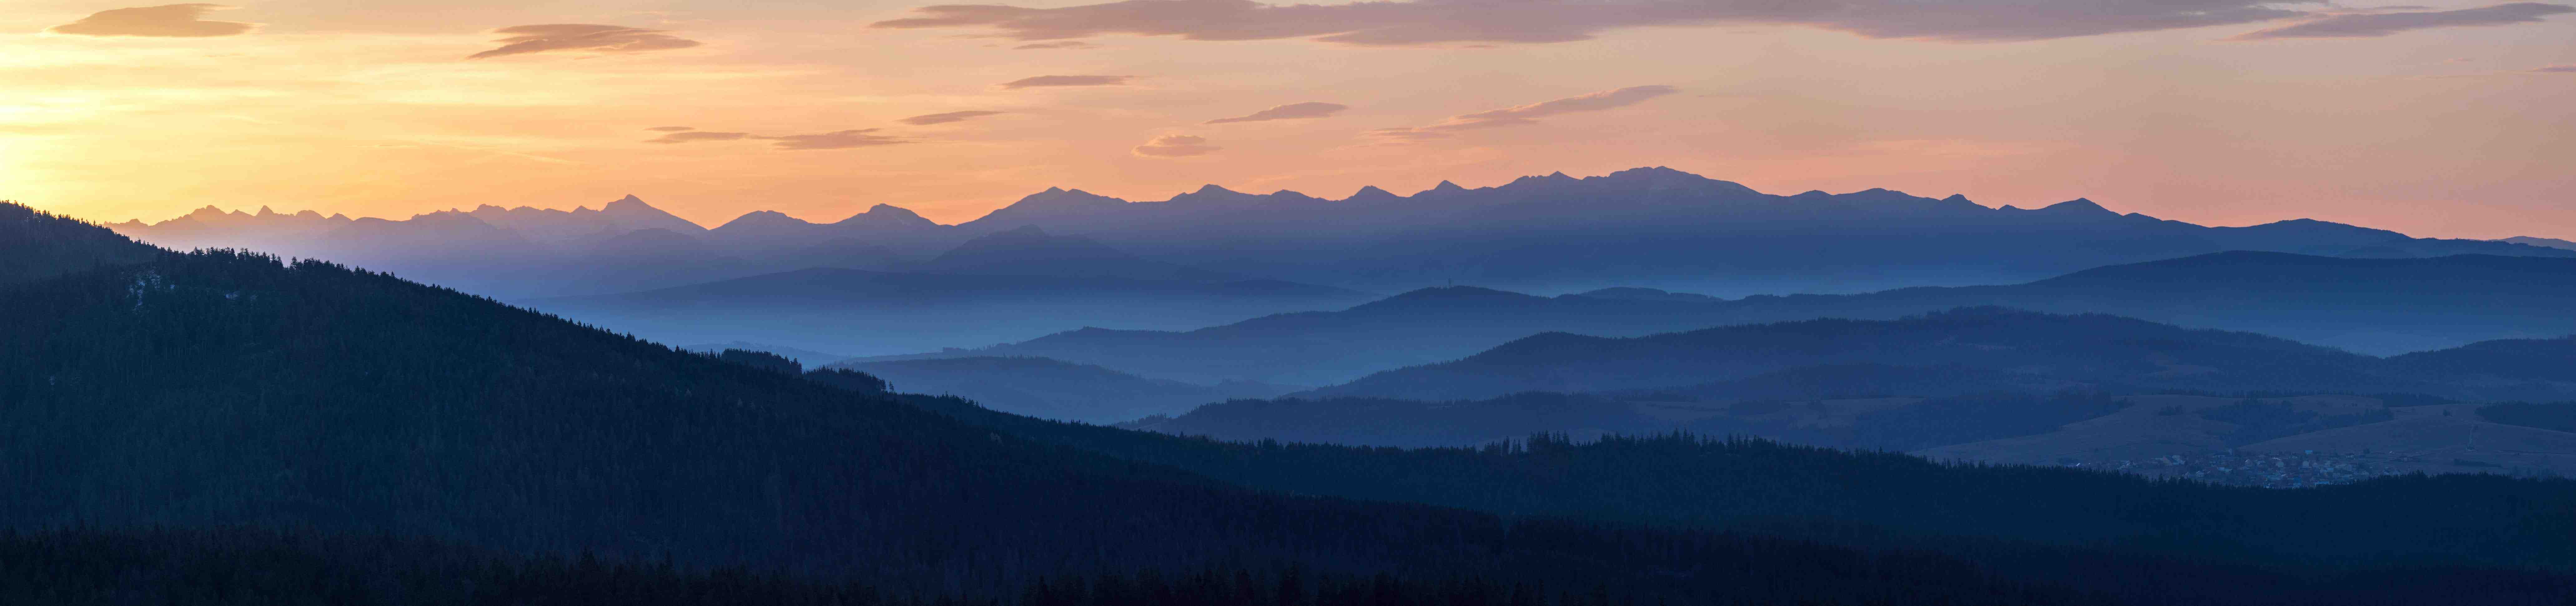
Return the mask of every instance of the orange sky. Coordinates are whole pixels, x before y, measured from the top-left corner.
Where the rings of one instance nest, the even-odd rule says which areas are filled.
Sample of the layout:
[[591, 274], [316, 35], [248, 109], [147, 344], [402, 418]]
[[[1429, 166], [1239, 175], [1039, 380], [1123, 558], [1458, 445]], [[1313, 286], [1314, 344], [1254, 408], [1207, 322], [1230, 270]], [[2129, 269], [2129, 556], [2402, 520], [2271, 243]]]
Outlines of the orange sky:
[[[1118, 12], [1086, 12], [1086, 2], [1015, 3], [1025, 9], [907, 29], [870, 24], [924, 16], [921, 2], [842, 2], [831, 8], [743, 8], [721, 1], [272, 0], [101, 14], [147, 4], [14, 0], [0, 19], [0, 197], [93, 220], [164, 219], [203, 205], [396, 217], [476, 204], [594, 207], [629, 192], [703, 225], [762, 208], [827, 222], [884, 202], [956, 223], [1051, 185], [1154, 200], [1210, 182], [1245, 191], [1289, 189], [1335, 198], [1372, 183], [1405, 194], [1448, 178], [1473, 187], [1556, 170], [1578, 175], [1660, 164], [1779, 193], [1882, 188], [2027, 206], [2086, 196], [2115, 209], [2218, 225], [2308, 216], [2441, 237], [2576, 236], [2576, 15], [2550, 2], [2363, 10], [2316, 4], [2242, 4], [2219, 0], [2065, 0], [2066, 14], [2026, 14], [2005, 0], [1955, 0], [1936, 13], [1892, 13], [1858, 0], [1829, 5], [1721, 0], [1448, 0], [1277, 8], [1236, 0], [1189, 0]], [[1205, 124], [1299, 102], [1347, 106], [1317, 117]], [[969, 111], [1000, 113], [911, 125], [904, 118]], [[540, 24], [591, 24], [616, 28], [495, 30]]]

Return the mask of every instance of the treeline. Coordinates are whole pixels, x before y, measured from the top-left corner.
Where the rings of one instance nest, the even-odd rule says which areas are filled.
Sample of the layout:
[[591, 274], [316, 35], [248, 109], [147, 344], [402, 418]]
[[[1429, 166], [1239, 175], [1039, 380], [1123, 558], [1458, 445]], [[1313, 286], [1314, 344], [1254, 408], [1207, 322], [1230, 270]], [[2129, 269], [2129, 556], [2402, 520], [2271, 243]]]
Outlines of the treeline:
[[2352, 566], [2408, 564], [2576, 565], [2576, 504], [2576, 481], [2470, 476], [2399, 476], [2351, 485], [2292, 491], [2222, 486], [2073, 469], [1932, 462], [1908, 455], [1679, 434], [1607, 437], [1586, 443], [1544, 434], [1506, 444], [1441, 448], [1370, 448], [1273, 441], [1238, 442], [1140, 432], [998, 414], [957, 399], [905, 395], [906, 402], [1028, 439], [1192, 471], [1239, 485], [1296, 493], [1431, 504], [1516, 514], [1563, 515], [1676, 527], [1784, 531], [1860, 546], [1904, 544], [1926, 537], [1978, 537], [2094, 546], [2207, 560]]
[[1313, 571], [1294, 566], [1260, 568], [1211, 566], [1172, 572], [1150, 569], [1030, 580], [1013, 591], [931, 595], [896, 594], [865, 583], [822, 581], [735, 566], [696, 569], [660, 562], [608, 560], [596, 555], [513, 557], [416, 538], [322, 536], [251, 529], [207, 531], [54, 531], [25, 534], [0, 530], [0, 603], [21, 606], [116, 604], [188, 604], [194, 606], [406, 605], [699, 606], [756, 604], [790, 606], [1406, 606], [1436, 604], [1467, 606], [1623, 606], [1664, 602], [1605, 584], [1554, 590], [1539, 582], [1476, 577], [1421, 579], [1382, 573], [1358, 575]]

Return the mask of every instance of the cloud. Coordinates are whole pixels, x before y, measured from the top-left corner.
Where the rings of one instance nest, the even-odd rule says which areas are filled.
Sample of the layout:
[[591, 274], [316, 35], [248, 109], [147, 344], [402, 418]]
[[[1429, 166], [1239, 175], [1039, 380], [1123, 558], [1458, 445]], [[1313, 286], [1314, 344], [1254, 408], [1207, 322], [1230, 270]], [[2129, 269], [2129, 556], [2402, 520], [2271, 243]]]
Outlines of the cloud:
[[1569, 113], [1607, 110], [1637, 104], [1654, 98], [1677, 93], [1680, 89], [1664, 85], [1648, 85], [1623, 88], [1507, 108], [1454, 116], [1440, 123], [1419, 127], [1392, 128], [1372, 130], [1367, 134], [1380, 138], [1408, 141], [1443, 138], [1452, 132], [1531, 124], [1542, 118]]
[[74, 22], [49, 28], [51, 33], [94, 36], [197, 37], [231, 36], [246, 33], [256, 26], [251, 23], [200, 20], [202, 16], [212, 11], [238, 8], [224, 5], [198, 3], [115, 9], [98, 12]]
[[2535, 22], [2548, 15], [2576, 12], [2576, 8], [2562, 5], [2525, 2], [2457, 10], [2401, 12], [2350, 12], [2326, 14], [2290, 25], [2248, 32], [2229, 38], [2233, 40], [2255, 40], [2289, 38], [2338, 38], [2386, 36], [2409, 30], [2459, 26], [2488, 26]]
[[980, 117], [1001, 114], [1006, 112], [974, 110], [931, 114], [915, 116], [901, 119], [897, 122], [910, 125], [930, 125], [957, 122]]
[[1304, 38], [1339, 44], [1389, 46], [1549, 43], [1585, 40], [1607, 31], [1648, 27], [1745, 25], [1795, 25], [1842, 31], [1873, 38], [1905, 38], [1969, 42], [2018, 41], [2260, 22], [2312, 14], [2278, 7], [2275, 0], [1689, 0], [1425, 0], [1311, 4], [1267, 4], [1250, 0], [1129, 0], [1046, 9], [987, 4], [949, 4], [919, 7], [912, 17], [876, 22], [873, 28], [973, 28], [997, 31], [1001, 37], [1047, 44], [1108, 35], [1172, 36], [1192, 40], [1228, 41]]
[[1056, 42], [1046, 42], [1025, 44], [1013, 47], [1014, 50], [1064, 49], [1086, 49], [1098, 47], [1097, 45], [1080, 41], [1060, 41]]
[[2527, 71], [2535, 73], [2576, 73], [2576, 64], [2558, 65], [2535, 68]]
[[1326, 117], [1348, 109], [1346, 105], [1318, 102], [1307, 102], [1276, 106], [1244, 116], [1211, 120], [1204, 124], [1216, 124], [1293, 119], [1305, 119]]
[[661, 126], [644, 129], [650, 131], [673, 132], [696, 130], [692, 127], [684, 126]]
[[856, 148], [910, 143], [910, 140], [889, 136], [869, 134], [882, 129], [871, 128], [846, 130], [817, 134], [762, 137], [757, 138], [776, 141], [772, 147], [787, 150], [823, 150]]
[[675, 144], [709, 141], [764, 140], [773, 142], [772, 147], [783, 150], [819, 150], [842, 149], [911, 143], [911, 140], [891, 136], [871, 134], [882, 129], [857, 129], [815, 134], [768, 136], [739, 132], [698, 131], [684, 127], [660, 127], [652, 130], [682, 129], [644, 142], [648, 143]]
[[492, 31], [497, 34], [510, 34], [498, 40], [504, 46], [470, 55], [469, 59], [558, 51], [629, 52], [678, 49], [700, 46], [700, 42], [670, 35], [664, 31], [612, 25], [584, 24], [540, 24], [507, 27]]
[[1155, 157], [1183, 157], [1203, 155], [1223, 149], [1219, 147], [1207, 145], [1207, 140], [1203, 137], [1184, 135], [1168, 135], [1155, 138], [1145, 144], [1134, 147], [1133, 153], [1140, 156]]
[[1036, 87], [1094, 86], [1106, 86], [1125, 85], [1134, 76], [1112, 75], [1050, 75], [1025, 78], [1001, 84], [1000, 88], [1012, 90]]
[[720, 141], [739, 140], [753, 137], [749, 133], [739, 132], [721, 132], [688, 130], [681, 132], [675, 132], [644, 141], [648, 143], [675, 144], [703, 141]]

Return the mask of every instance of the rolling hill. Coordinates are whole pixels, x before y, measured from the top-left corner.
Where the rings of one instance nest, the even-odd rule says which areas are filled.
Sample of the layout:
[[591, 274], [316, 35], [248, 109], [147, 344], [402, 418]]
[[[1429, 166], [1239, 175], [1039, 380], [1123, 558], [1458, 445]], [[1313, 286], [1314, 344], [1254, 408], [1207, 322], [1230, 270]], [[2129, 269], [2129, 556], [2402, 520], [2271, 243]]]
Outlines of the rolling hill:
[[2576, 334], [2576, 316], [2562, 312], [2576, 297], [2576, 259], [2464, 255], [2425, 259], [2347, 259], [2276, 253], [2234, 252], [2094, 269], [2031, 283], [2005, 286], [1911, 288], [1859, 295], [1758, 296], [1713, 302], [1616, 295], [1543, 297], [1464, 286], [1419, 290], [1339, 311], [1277, 315], [1188, 331], [1080, 330], [975, 350], [919, 354], [923, 357], [975, 355], [1041, 356], [1118, 368], [1144, 376], [1202, 382], [1232, 379], [1315, 385], [1348, 382], [1372, 372], [1454, 360], [1537, 333], [1559, 332], [1608, 337], [1629, 337], [1730, 325], [1828, 318], [1884, 320], [1961, 307], [1998, 306], [2054, 313], [2103, 313], [2183, 326], [2253, 332], [2378, 356], [2447, 348], [2488, 340], [2550, 338]]

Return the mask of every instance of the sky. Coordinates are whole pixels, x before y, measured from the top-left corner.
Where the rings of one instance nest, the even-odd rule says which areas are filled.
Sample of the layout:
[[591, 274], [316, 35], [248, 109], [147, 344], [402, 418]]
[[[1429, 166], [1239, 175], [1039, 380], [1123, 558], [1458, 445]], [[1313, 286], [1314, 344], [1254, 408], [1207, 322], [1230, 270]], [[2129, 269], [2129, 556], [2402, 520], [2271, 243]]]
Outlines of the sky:
[[1448, 179], [1473, 188], [1556, 171], [1579, 176], [1664, 165], [1778, 194], [1882, 188], [2030, 207], [2084, 196], [2119, 211], [2225, 226], [2307, 216], [2438, 237], [2576, 236], [2576, 6], [2551, 2], [2360, 5], [2193, 0], [1428, 0], [1290, 5], [1237, 0], [1036, 1], [954, 6], [921, 1], [745, 2], [730, 0], [233, 0], [232, 5], [13, 0], [0, 8], [0, 198], [95, 221], [162, 220], [201, 206], [392, 217], [480, 205], [593, 208], [627, 194], [710, 227], [755, 209], [832, 222], [883, 202], [959, 223], [1052, 185], [1150, 201], [1209, 185], [1340, 198], [1368, 184], [1407, 194]]

